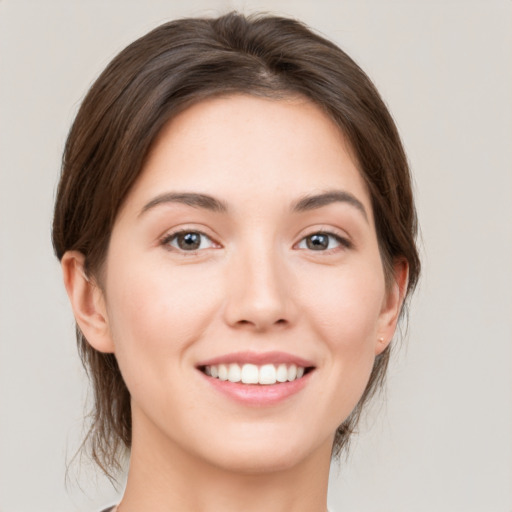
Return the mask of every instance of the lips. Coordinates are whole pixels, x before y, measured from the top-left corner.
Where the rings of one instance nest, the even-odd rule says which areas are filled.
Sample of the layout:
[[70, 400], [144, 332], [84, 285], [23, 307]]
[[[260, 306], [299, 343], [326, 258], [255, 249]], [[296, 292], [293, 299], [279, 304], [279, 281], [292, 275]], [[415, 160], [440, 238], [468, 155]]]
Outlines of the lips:
[[219, 390], [235, 399], [246, 403], [262, 405], [274, 403], [294, 394], [304, 387], [310, 374], [316, 368], [311, 361], [292, 355], [281, 352], [253, 353], [246, 352], [229, 354], [201, 362], [197, 367], [205, 376], [210, 384]]
[[279, 351], [263, 352], [262, 353], [245, 351], [247, 352], [235, 352], [202, 361], [197, 364], [197, 367], [202, 367], [214, 365], [236, 363], [241, 365], [246, 364], [251, 364], [260, 366], [267, 364], [275, 364], [277, 365], [283, 363], [287, 365], [295, 364], [298, 367], [302, 367], [306, 368], [315, 366], [313, 362], [304, 358], [291, 354]]

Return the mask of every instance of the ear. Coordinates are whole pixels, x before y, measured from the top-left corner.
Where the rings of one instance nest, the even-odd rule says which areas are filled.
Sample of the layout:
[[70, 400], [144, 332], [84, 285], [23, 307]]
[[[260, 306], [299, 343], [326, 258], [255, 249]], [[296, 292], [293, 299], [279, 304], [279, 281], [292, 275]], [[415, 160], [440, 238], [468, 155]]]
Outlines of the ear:
[[399, 260], [394, 264], [393, 271], [393, 279], [388, 288], [379, 317], [377, 337], [375, 349], [375, 354], [377, 355], [384, 351], [390, 343], [395, 331], [407, 289], [409, 269], [408, 264], [406, 260]]
[[87, 341], [92, 347], [101, 352], [108, 353], [114, 353], [114, 345], [110, 333], [103, 292], [95, 281], [86, 276], [84, 268], [85, 256], [77, 251], [68, 251], [63, 256], [61, 262], [64, 283], [73, 311], [76, 321]]

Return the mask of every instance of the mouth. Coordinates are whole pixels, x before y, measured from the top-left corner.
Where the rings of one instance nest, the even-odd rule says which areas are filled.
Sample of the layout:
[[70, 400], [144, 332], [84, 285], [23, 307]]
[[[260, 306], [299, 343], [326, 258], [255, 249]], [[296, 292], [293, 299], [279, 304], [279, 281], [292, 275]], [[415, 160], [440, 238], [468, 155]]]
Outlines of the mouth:
[[230, 363], [225, 363], [201, 365], [197, 368], [207, 376], [217, 380], [248, 385], [260, 385], [264, 386], [280, 384], [297, 381], [303, 378], [314, 370], [314, 366], [298, 365], [294, 363], [268, 363], [259, 365], [251, 363], [238, 363], [234, 362]]
[[299, 394], [307, 386], [316, 367], [312, 361], [283, 352], [274, 351], [261, 353], [249, 352], [238, 352], [216, 357], [212, 359], [201, 361], [196, 367], [210, 387], [232, 400], [245, 406], [256, 407], [276, 406]]

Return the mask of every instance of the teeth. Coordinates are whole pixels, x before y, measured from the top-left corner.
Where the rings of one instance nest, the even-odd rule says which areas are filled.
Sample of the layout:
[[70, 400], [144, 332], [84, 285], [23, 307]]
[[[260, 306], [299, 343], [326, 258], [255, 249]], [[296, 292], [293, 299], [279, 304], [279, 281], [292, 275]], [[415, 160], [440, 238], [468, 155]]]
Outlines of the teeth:
[[273, 364], [268, 364], [263, 366], [259, 370], [259, 383], [268, 385], [276, 383], [276, 370]]
[[296, 365], [292, 364], [288, 369], [288, 381], [294, 381], [297, 376], [297, 369]]
[[245, 384], [258, 384], [259, 376], [258, 366], [251, 364], [246, 364], [242, 366], [241, 373], [241, 381]]
[[206, 366], [204, 369], [206, 375], [225, 381], [229, 381], [234, 383], [241, 382], [245, 384], [252, 384], [269, 385], [291, 381], [301, 378], [305, 372], [305, 367], [298, 367], [294, 364], [287, 365], [283, 364], [276, 365], [270, 364], [259, 366], [252, 364], [245, 364], [241, 365], [234, 363], [230, 364], [223, 364]]
[[235, 383], [241, 381], [241, 370], [239, 365], [237, 364], [230, 364], [229, 367], [228, 376], [228, 380]]
[[218, 378], [223, 381], [226, 381], [228, 378], [228, 369], [226, 365], [222, 364], [221, 363], [218, 367]]
[[288, 379], [288, 370], [285, 364], [280, 364], [277, 369], [276, 376], [276, 380], [279, 382], [286, 382]]

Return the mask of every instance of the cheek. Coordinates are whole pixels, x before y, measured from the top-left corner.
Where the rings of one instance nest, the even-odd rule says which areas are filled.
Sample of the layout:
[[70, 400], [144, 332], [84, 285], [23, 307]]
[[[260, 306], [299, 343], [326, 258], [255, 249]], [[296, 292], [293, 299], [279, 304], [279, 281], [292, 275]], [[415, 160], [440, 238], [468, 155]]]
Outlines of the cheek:
[[343, 346], [357, 349], [359, 345], [374, 341], [377, 331], [379, 318], [385, 294], [384, 277], [378, 266], [369, 265], [365, 268], [357, 269], [351, 268], [341, 269], [335, 273], [317, 274], [313, 280], [315, 287], [306, 294], [308, 304], [306, 308], [316, 320], [315, 324], [324, 333], [324, 337], [337, 346]]
[[109, 274], [107, 305], [108, 309], [109, 324], [116, 348], [116, 355], [122, 364], [123, 360], [140, 362], [145, 359], [153, 359], [163, 365], [169, 354], [176, 360], [177, 355], [198, 339], [210, 323], [218, 299], [215, 295], [215, 286], [200, 286], [204, 276], [194, 270], [172, 269], [165, 265], [139, 265], [127, 263], [123, 267], [119, 266]]
[[323, 370], [326, 372], [324, 377], [327, 384], [318, 398], [318, 404], [331, 419], [329, 425], [333, 430], [346, 419], [359, 401], [367, 385], [374, 363], [378, 323], [385, 292], [384, 275], [376, 271], [374, 266], [370, 266], [357, 273], [353, 268], [325, 278], [317, 274], [315, 281], [315, 290], [309, 290], [307, 307], [309, 321], [319, 339], [323, 340], [324, 352]]

